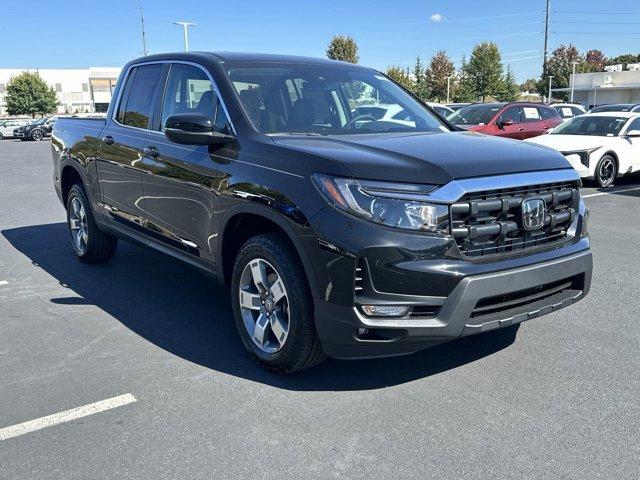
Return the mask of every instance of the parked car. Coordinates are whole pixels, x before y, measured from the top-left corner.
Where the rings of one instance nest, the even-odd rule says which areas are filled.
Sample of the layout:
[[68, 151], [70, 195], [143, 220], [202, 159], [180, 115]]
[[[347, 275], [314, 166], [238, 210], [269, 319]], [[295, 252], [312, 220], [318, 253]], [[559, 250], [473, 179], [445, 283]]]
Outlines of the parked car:
[[587, 111], [585, 107], [579, 104], [569, 103], [554, 103], [549, 106], [554, 108], [558, 113], [564, 121], [575, 117], [587, 113]]
[[468, 105], [471, 105], [471, 103], [450, 103], [446, 105], [446, 106], [455, 112], [456, 111], [460, 110], [459, 109]]
[[7, 120], [0, 120], [0, 140], [6, 138], [10, 138], [13, 134], [14, 129], [27, 124], [30, 121], [26, 120], [15, 120], [9, 119]]
[[445, 118], [451, 114], [455, 112], [453, 110], [447, 106], [442, 104], [430, 102], [427, 102], [427, 105], [430, 107], [440, 115]]
[[618, 176], [634, 172], [640, 170], [640, 113], [620, 112], [605, 112], [601, 113], [583, 115], [570, 120], [555, 129], [548, 135], [528, 140], [531, 142], [556, 149], [563, 154], [582, 178], [593, 180], [601, 187], [607, 187], [612, 185]]
[[494, 136], [517, 139], [525, 139], [545, 134], [551, 129], [562, 123], [562, 119], [556, 110], [548, 106], [535, 103], [515, 102], [517, 103], [481, 103], [473, 104], [463, 107], [448, 117], [448, 121], [463, 129]]
[[28, 140], [39, 141], [51, 135], [53, 127], [58, 117], [46, 117], [25, 125], [14, 130], [14, 138], [18, 138], [24, 141]]
[[588, 112], [590, 113], [615, 112], [640, 112], [640, 104], [630, 103], [622, 103], [618, 104], [612, 104], [600, 105], [593, 108]]
[[[585, 206], [579, 195], [579, 177], [562, 155], [545, 147], [457, 131], [396, 84], [372, 69], [342, 62], [276, 55], [188, 52], [147, 56], [130, 62], [123, 69], [106, 119], [60, 118], [52, 135], [55, 191], [66, 208], [71, 247], [82, 263], [96, 264], [113, 258], [119, 237], [158, 250], [204, 270], [229, 287], [236, 327], [247, 352], [264, 367], [282, 374], [308, 368], [329, 355], [340, 358], [364, 358], [407, 354], [448, 340], [514, 325], [579, 301], [589, 290], [592, 268]], [[380, 92], [386, 103], [408, 111], [413, 125], [371, 118], [371, 113], [353, 113], [348, 102], [354, 83]]]

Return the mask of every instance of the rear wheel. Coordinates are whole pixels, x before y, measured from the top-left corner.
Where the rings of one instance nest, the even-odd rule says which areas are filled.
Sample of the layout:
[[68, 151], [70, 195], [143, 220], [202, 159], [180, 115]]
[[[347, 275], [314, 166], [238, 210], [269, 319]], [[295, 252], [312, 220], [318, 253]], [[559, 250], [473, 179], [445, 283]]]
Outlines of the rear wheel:
[[312, 367], [325, 359], [315, 328], [312, 296], [303, 267], [294, 249], [286, 237], [276, 233], [259, 235], [248, 240], [241, 249], [237, 257], [232, 276], [232, 298], [235, 322], [244, 345], [251, 356], [263, 367], [278, 373], [291, 373]]
[[84, 263], [93, 264], [105, 263], [114, 256], [117, 245], [117, 239], [99, 230], [95, 222], [91, 208], [83, 185], [78, 183], [71, 188], [67, 200], [67, 219], [72, 247], [77, 258]]
[[596, 167], [595, 176], [595, 180], [598, 186], [605, 188], [611, 186], [614, 182], [617, 175], [617, 164], [615, 158], [610, 155], [604, 155], [598, 163]]

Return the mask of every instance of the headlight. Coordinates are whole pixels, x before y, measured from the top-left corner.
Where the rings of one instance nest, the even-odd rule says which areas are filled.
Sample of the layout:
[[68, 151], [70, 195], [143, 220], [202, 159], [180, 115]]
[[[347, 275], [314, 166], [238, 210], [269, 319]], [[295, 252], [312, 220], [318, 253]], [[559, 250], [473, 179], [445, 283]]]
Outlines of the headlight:
[[564, 156], [573, 155], [577, 155], [580, 159], [580, 161], [584, 166], [588, 168], [589, 166], [590, 154], [601, 148], [603, 148], [600, 146], [589, 149], [573, 151], [562, 152]]
[[333, 177], [321, 174], [314, 174], [313, 179], [318, 188], [329, 203], [346, 212], [369, 221], [392, 227], [410, 230], [448, 233], [449, 217], [449, 209], [447, 205], [433, 203], [425, 201], [425, 195], [436, 187], [432, 185], [401, 184], [386, 182], [368, 181], [345, 178]]

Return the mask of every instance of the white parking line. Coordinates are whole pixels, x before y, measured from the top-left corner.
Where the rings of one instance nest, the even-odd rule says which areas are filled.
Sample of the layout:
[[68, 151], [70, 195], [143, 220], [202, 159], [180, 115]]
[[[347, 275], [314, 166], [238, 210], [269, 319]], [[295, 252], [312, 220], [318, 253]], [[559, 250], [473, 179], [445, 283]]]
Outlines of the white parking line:
[[0, 282], [0, 286], [7, 285], [9, 282], [5, 280], [1, 280]]
[[605, 195], [627, 192], [640, 190], [640, 187], [625, 189], [618, 190], [614, 190], [610, 192], [601, 192], [593, 194], [585, 195], [584, 194], [582, 198], [587, 198]]
[[54, 414], [0, 429], [0, 441], [19, 436], [35, 431], [105, 411], [136, 402], [138, 400], [130, 393], [100, 401]]

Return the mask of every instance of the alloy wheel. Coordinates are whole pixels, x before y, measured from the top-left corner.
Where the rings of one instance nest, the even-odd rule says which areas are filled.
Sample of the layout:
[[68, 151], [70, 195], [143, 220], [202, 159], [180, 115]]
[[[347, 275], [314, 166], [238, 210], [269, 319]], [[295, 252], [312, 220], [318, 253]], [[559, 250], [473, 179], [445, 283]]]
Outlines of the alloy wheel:
[[41, 141], [44, 135], [43, 136], [43, 132], [37, 129], [33, 131], [32, 136], [33, 140], [37, 141]]
[[86, 251], [88, 242], [88, 228], [86, 212], [84, 207], [78, 198], [74, 197], [71, 203], [71, 208], [69, 214], [69, 225], [72, 239], [79, 252], [83, 253]]
[[615, 172], [615, 165], [613, 159], [606, 157], [602, 162], [599, 169], [599, 175], [601, 180], [604, 185], [609, 185], [613, 181]]
[[255, 344], [264, 352], [270, 354], [278, 352], [284, 345], [287, 339], [290, 327], [290, 316], [288, 296], [281, 276], [271, 264], [262, 258], [254, 258], [245, 266], [241, 275], [239, 290], [240, 308], [245, 328]]

